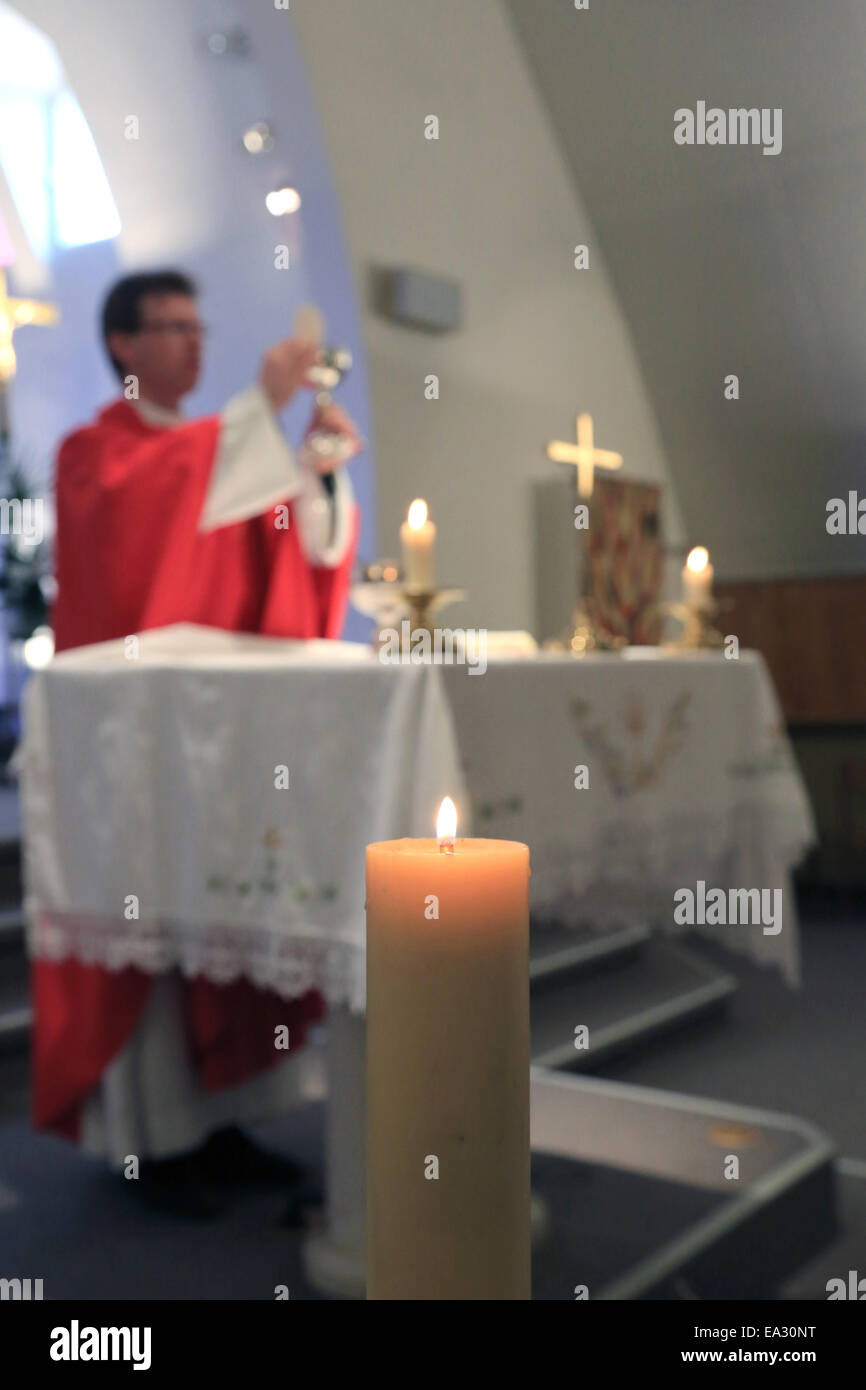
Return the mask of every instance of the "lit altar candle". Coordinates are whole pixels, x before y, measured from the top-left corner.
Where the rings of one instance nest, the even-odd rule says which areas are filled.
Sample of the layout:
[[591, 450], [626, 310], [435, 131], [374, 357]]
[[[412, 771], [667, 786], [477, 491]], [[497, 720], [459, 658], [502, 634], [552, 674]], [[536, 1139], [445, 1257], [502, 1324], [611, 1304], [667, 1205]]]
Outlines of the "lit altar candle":
[[434, 554], [436, 527], [429, 519], [426, 501], [417, 499], [410, 505], [406, 522], [402, 524], [400, 531], [406, 587], [427, 593], [434, 588]]
[[449, 797], [441, 805], [436, 839], [406, 839], [373, 844], [367, 847], [367, 1298], [379, 1300], [521, 1300], [530, 1298], [529, 977], [528, 936], [529, 849], [521, 842], [456, 838], [456, 812]]
[[690, 551], [682, 572], [682, 602], [693, 608], [705, 608], [712, 604], [712, 586], [714, 574], [713, 567], [709, 560], [709, 554], [705, 547], [695, 547]]

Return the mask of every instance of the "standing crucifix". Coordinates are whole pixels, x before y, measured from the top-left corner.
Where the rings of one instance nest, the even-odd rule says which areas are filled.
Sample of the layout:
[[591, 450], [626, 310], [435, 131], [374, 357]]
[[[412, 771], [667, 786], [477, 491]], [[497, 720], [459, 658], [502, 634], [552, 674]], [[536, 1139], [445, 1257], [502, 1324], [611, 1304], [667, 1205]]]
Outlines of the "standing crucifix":
[[[553, 460], [575, 466], [578, 503], [589, 505], [593, 494], [595, 468], [615, 470], [623, 465], [622, 455], [611, 451], [598, 449], [594, 445], [593, 421], [590, 414], [578, 414], [576, 425], [577, 444], [564, 441], [551, 441], [547, 447], [547, 456]], [[597, 649], [609, 648], [618, 645], [600, 630], [593, 617], [594, 604], [590, 581], [590, 567], [586, 528], [578, 526], [578, 508], [575, 508], [575, 529], [583, 531], [583, 549], [582, 562], [579, 568], [577, 600], [571, 627], [561, 641], [551, 644], [580, 656]]]
[[59, 315], [57, 308], [49, 303], [8, 296], [5, 272], [0, 267], [0, 452], [5, 454], [9, 441], [9, 408], [8, 404], [9, 386], [15, 375], [17, 365], [13, 339], [16, 329], [29, 325], [49, 325], [57, 322]]
[[587, 413], [578, 414], [576, 425], [577, 444], [564, 441], [551, 441], [547, 447], [547, 453], [551, 460], [576, 465], [578, 495], [580, 499], [589, 500], [593, 494], [595, 468], [617, 469], [622, 466], [623, 460], [621, 454], [595, 448], [592, 416]]

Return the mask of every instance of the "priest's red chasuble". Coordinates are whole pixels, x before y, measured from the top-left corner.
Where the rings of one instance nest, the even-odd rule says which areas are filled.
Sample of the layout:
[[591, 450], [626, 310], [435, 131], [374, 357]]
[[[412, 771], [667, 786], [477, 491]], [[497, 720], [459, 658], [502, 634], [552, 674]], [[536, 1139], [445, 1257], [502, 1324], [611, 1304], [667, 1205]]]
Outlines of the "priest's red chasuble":
[[[300, 639], [339, 636], [345, 615], [358, 523], [356, 508], [351, 542], [341, 563], [333, 567], [312, 564], [305, 553], [290, 501], [253, 518], [202, 531], [198, 530], [219, 444], [220, 418], [215, 416], [163, 429], [145, 422], [131, 404], [121, 401], [103, 410], [94, 424], [70, 435], [59, 450], [56, 479], [58, 592], [53, 617], [57, 650], [114, 639], [179, 622], [192, 622], [229, 630]], [[35, 1124], [77, 1139], [83, 1102], [134, 1031], [151, 991], [152, 977], [132, 967], [116, 972], [70, 959], [59, 962], [37, 960], [33, 966], [34, 1029], [33, 1106]], [[285, 1057], [274, 1048], [275, 1025], [288, 1025], [293, 1050], [302, 1045], [307, 1026], [323, 1015], [323, 1001], [315, 990], [292, 1002], [243, 980], [223, 986], [198, 977], [184, 982], [189, 1043], [204, 1089], [237, 1085]]]

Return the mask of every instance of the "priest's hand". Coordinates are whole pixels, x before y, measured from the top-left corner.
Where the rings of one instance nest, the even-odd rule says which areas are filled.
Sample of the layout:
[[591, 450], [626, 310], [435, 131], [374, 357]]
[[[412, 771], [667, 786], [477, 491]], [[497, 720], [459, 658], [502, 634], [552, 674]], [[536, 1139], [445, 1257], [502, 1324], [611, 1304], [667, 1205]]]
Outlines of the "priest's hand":
[[305, 385], [309, 371], [317, 361], [320, 349], [318, 344], [307, 339], [291, 338], [277, 343], [267, 351], [262, 361], [259, 378], [259, 383], [273, 410], [278, 412], [288, 405], [298, 390]]
[[316, 407], [307, 430], [307, 435], [319, 434], [340, 436], [341, 445], [339, 452], [315, 459], [316, 470], [322, 474], [327, 474], [346, 463], [363, 449], [363, 440], [350, 416], [338, 405], [330, 403]]

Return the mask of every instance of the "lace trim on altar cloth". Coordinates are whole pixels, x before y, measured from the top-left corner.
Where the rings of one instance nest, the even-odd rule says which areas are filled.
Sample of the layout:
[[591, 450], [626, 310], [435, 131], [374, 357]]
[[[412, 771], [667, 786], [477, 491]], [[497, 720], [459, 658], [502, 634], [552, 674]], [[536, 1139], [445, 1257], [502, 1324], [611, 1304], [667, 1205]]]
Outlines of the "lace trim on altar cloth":
[[[531, 850], [531, 908], [535, 924], [581, 924], [601, 933], [637, 923], [675, 934], [689, 929], [673, 923], [674, 893], [703, 879], [710, 887], [784, 888], [784, 928], [779, 936], [765, 935], [760, 926], [703, 928], [727, 946], [762, 964], [776, 964], [790, 985], [799, 983], [798, 929], [790, 871], [812, 841], [811, 824], [794, 816], [774, 815], [769, 833], [762, 805], [743, 796], [725, 815], [678, 814], [662, 821], [627, 803], [598, 830], [591, 846], [566, 838], [543, 837]], [[70, 957], [117, 972], [131, 965], [152, 975], [178, 968], [186, 977], [202, 976], [219, 985], [242, 978], [291, 1000], [317, 988], [330, 1005], [346, 1005], [357, 1013], [365, 1008], [365, 938], [363, 917], [346, 926], [335, 911], [328, 925], [277, 918], [269, 925], [189, 922], [172, 918], [127, 921], [114, 915], [39, 908], [34, 894], [28, 902], [30, 956], [54, 961]]]
[[187, 977], [202, 976], [216, 984], [228, 984], [242, 978], [291, 1000], [316, 988], [331, 1006], [344, 1004], [359, 1013], [365, 1005], [365, 969], [363, 935], [324, 936], [317, 928], [287, 930], [243, 925], [188, 923], [166, 920], [125, 922], [112, 917], [74, 913], [36, 911], [27, 932], [30, 958], [56, 961], [71, 958], [115, 972], [131, 966], [152, 975], [178, 969]]
[[662, 823], [625, 815], [604, 825], [602, 845], [589, 848], [569, 842], [547, 842], [532, 851], [530, 903], [535, 927], [578, 924], [600, 935], [627, 927], [644, 926], [673, 937], [686, 934], [694, 928], [674, 921], [675, 895], [678, 889], [695, 888], [698, 879], [713, 887], [777, 887], [783, 890], [783, 929], [776, 935], [765, 934], [761, 925], [696, 926], [697, 932], [761, 965], [775, 965], [792, 988], [801, 984], [797, 908], [790, 871], [812, 842], [811, 830], [793, 821], [782, 825], [777, 817], [769, 843], [756, 809], [740, 802], [736, 809], [736, 833], [733, 816], [722, 818], [694, 815]]

